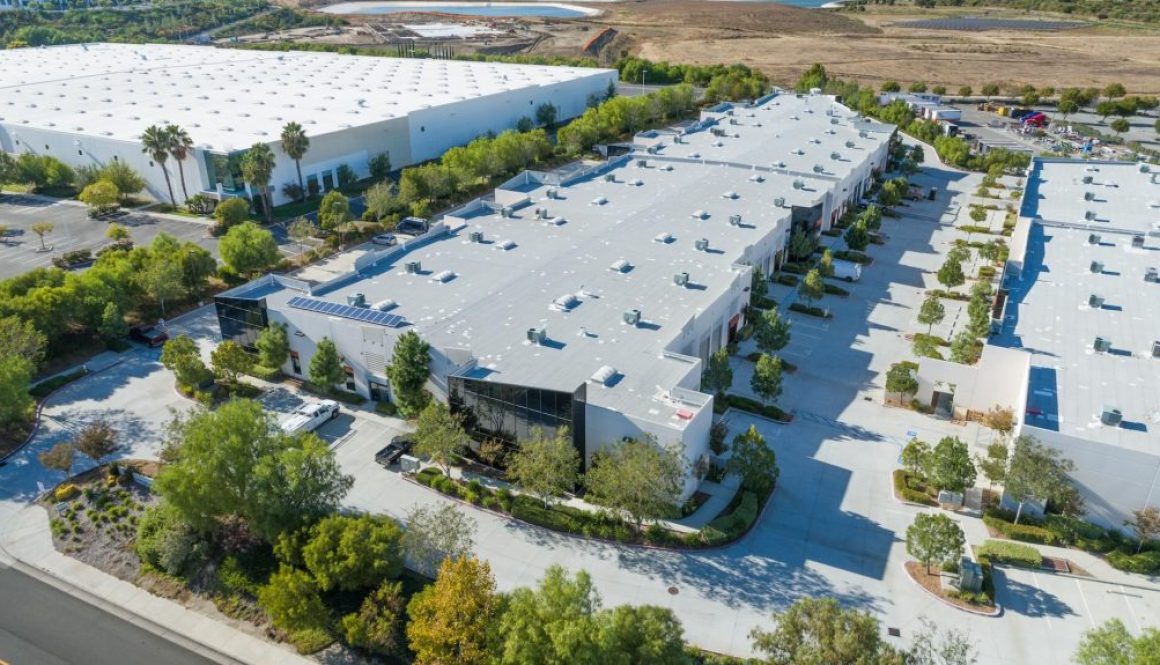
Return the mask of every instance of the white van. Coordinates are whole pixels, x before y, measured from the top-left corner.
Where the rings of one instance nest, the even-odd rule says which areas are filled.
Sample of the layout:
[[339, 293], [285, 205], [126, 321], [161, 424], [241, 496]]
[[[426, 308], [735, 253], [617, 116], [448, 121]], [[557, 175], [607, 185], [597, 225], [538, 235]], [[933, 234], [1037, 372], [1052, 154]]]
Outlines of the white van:
[[287, 433], [308, 432], [313, 431], [326, 422], [338, 417], [340, 412], [338, 403], [332, 400], [326, 400], [311, 404], [304, 404], [297, 409], [280, 423], [281, 429]]
[[848, 282], [852, 282], [860, 280], [862, 269], [861, 264], [855, 262], [840, 260], [834, 260], [832, 264], [833, 268], [833, 277], [844, 280]]

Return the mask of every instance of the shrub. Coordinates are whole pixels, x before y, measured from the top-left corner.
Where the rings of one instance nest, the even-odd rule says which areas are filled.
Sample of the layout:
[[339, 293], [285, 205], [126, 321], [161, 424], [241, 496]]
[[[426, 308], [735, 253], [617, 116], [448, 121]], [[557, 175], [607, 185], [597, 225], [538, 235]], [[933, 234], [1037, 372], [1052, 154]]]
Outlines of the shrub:
[[[205, 561], [208, 547], [205, 541], [196, 534], [191, 526], [182, 520], [179, 512], [168, 504], [164, 503], [150, 508], [142, 515], [137, 528], [136, 550], [139, 557], [153, 567], [170, 575], [181, 576], [192, 572]], [[97, 517], [105, 517], [103, 513]]]
[[[752, 491], [744, 490], [740, 499], [732, 511], [728, 511], [710, 522], [707, 528], [715, 532], [720, 533], [724, 540], [732, 540], [744, 534], [752, 525], [756, 521], [758, 513], [758, 496]], [[710, 534], [716, 538], [716, 533]]]
[[986, 526], [993, 529], [1008, 539], [1047, 545], [1057, 545], [1064, 544], [1056, 534], [1045, 528], [1028, 523], [1015, 524], [1011, 522], [992, 515], [985, 515], [983, 519]]
[[796, 286], [799, 281], [796, 275], [780, 273], [775, 276], [774, 281], [779, 284], [787, 286]]
[[898, 469], [893, 472], [894, 488], [897, 495], [905, 501], [922, 505], [934, 506], [938, 503], [924, 492], [925, 486], [919, 479], [903, 469]]
[[975, 549], [976, 556], [981, 559], [985, 558], [994, 563], [1003, 563], [1032, 568], [1038, 568], [1042, 562], [1042, 557], [1038, 550], [1027, 545], [1009, 542], [993, 540], [987, 540], [982, 545]]
[[850, 250], [840, 250], [833, 253], [834, 259], [849, 261], [865, 265], [867, 265], [873, 262], [872, 257], [862, 252]]
[[825, 319], [832, 318], [832, 315], [827, 311], [821, 307], [805, 305], [801, 303], [796, 302], [789, 305], [788, 310]]
[[849, 291], [835, 285], [828, 283], [824, 284], [824, 290], [826, 294], [839, 296], [840, 297], [844, 297], [849, 296]]
[[1160, 574], [1160, 551], [1144, 551], [1138, 554], [1129, 554], [1119, 551], [1113, 551], [1107, 555], [1108, 562], [1117, 569], [1133, 573], [1149, 575]]
[[281, 376], [281, 368], [271, 368], [255, 363], [249, 366], [246, 373], [254, 377], [265, 381], [274, 382], [278, 380]]

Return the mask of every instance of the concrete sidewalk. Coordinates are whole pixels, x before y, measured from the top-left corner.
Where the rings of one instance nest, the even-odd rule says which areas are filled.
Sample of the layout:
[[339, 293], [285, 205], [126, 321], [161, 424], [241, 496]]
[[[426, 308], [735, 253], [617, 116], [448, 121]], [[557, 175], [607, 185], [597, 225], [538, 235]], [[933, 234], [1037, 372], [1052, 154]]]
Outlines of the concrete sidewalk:
[[218, 662], [267, 664], [316, 665], [315, 661], [298, 655], [287, 645], [276, 644], [248, 634], [177, 603], [154, 595], [130, 583], [121, 580], [58, 552], [53, 546], [48, 515], [41, 506], [29, 505], [11, 515], [0, 535], [0, 550], [17, 561], [65, 584], [70, 594], [85, 602], [96, 604], [90, 597], [94, 597], [137, 618], [136, 624], [162, 637], [182, 643], [181, 636], [193, 644], [186, 646]]

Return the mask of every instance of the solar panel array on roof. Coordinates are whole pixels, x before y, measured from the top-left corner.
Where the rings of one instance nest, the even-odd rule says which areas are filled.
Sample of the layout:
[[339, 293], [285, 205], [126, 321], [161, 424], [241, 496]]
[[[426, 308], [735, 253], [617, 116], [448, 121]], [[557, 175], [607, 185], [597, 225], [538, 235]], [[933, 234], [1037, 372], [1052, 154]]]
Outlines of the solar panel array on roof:
[[404, 317], [379, 311], [374, 309], [352, 306], [296, 296], [290, 299], [287, 304], [291, 307], [374, 324], [394, 328], [402, 327], [407, 321]]

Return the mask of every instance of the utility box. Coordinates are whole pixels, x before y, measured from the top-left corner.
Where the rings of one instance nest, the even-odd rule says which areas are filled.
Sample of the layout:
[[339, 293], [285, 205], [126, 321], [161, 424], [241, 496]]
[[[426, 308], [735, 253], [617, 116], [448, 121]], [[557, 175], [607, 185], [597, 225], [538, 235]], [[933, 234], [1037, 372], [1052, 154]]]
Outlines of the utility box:
[[419, 459], [410, 455], [404, 454], [399, 459], [399, 464], [402, 472], [407, 473], [417, 473], [421, 467], [421, 463]]
[[1096, 309], [1102, 308], [1104, 304], [1105, 300], [1103, 296], [1096, 294], [1090, 294], [1088, 303], [1091, 308]]
[[1101, 353], [1109, 351], [1111, 347], [1111, 341], [1101, 337], [1096, 337], [1093, 344], [1093, 347], [1096, 352], [1101, 352]]
[[1091, 273], [1095, 274], [1099, 274], [1103, 272], [1104, 266], [1103, 262], [1095, 261], [1091, 261], [1089, 268]]
[[966, 557], [963, 557], [960, 562], [959, 567], [960, 572], [959, 577], [959, 584], [960, 590], [975, 593], [980, 592], [983, 584], [982, 566]]
[[1101, 414], [1100, 420], [1103, 425], [1118, 427], [1122, 421], [1122, 412], [1118, 409], [1109, 406], [1105, 406]]

